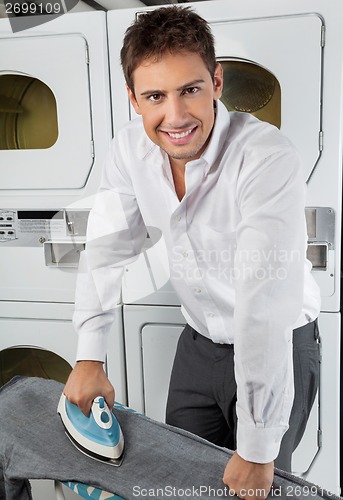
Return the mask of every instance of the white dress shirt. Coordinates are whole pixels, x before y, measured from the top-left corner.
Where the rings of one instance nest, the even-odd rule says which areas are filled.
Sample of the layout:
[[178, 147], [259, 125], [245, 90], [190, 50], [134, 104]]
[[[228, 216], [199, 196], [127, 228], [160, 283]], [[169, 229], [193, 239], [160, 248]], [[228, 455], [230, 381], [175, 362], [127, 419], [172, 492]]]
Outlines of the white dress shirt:
[[228, 113], [223, 104], [218, 101], [216, 119], [210, 142], [200, 159], [187, 162], [185, 175], [186, 193], [181, 201], [177, 198], [168, 156], [146, 136], [140, 117], [131, 122], [119, 132], [113, 142], [105, 165], [101, 185], [89, 218], [87, 250], [81, 256], [75, 307], [74, 324], [79, 336], [77, 360], [105, 360], [108, 332], [119, 304], [123, 266], [139, 253], [146, 237], [147, 227], [158, 228], [162, 233], [169, 260], [170, 279], [180, 299], [184, 316], [188, 323], [200, 333], [218, 343], [234, 343], [238, 426], [237, 434], [238, 452], [243, 459], [262, 463], [276, 459], [282, 437], [287, 429], [293, 397], [292, 329], [317, 318], [320, 307], [320, 292], [311, 274], [311, 264], [306, 260], [305, 183], [299, 158], [294, 148], [278, 129], [245, 113]]

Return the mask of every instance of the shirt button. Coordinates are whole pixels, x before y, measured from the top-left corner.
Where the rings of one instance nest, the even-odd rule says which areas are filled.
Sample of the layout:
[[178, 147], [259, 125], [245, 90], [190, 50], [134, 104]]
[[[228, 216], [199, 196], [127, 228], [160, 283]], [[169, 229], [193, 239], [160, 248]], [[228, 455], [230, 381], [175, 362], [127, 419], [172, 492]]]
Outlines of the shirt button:
[[213, 313], [208, 313], [208, 317], [213, 318], [215, 317], [215, 314]]
[[189, 252], [185, 251], [182, 253], [183, 257], [187, 258], [188, 257], [188, 253]]
[[180, 222], [182, 218], [180, 215], [175, 217], [176, 222]]
[[202, 289], [200, 288], [194, 288], [194, 292], [197, 294], [200, 294], [202, 291]]

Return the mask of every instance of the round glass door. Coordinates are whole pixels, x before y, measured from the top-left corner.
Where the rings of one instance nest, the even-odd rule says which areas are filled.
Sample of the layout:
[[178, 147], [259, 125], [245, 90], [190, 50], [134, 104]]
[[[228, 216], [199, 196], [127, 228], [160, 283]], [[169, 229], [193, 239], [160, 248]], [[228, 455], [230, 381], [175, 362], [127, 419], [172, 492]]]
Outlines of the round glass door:
[[35, 347], [27, 346], [19, 346], [5, 349], [0, 352], [0, 387], [4, 385], [17, 375], [21, 376], [38, 377], [52, 379], [62, 383], [65, 383], [72, 369], [68, 362], [53, 352]]
[[58, 126], [56, 100], [54, 95], [50, 88], [44, 83], [38, 79], [29, 76], [16, 74], [4, 74], [0, 76], [0, 150], [37, 149], [47, 149], [54, 145], [58, 137]]
[[223, 68], [224, 78], [224, 86], [221, 100], [229, 111], [248, 112], [263, 121], [269, 122], [279, 128], [281, 127], [281, 89], [278, 81], [273, 74], [264, 68], [252, 62], [241, 60], [224, 60], [220, 62]]

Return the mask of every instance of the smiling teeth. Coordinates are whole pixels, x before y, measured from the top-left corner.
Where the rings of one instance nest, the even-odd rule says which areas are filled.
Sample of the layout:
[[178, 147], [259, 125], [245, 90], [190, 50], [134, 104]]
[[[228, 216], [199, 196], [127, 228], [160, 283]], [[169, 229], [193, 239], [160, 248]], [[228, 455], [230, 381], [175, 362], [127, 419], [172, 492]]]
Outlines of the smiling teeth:
[[192, 129], [189, 130], [185, 132], [177, 133], [170, 133], [169, 131], [169, 135], [173, 138], [178, 139], [188, 136], [192, 131]]

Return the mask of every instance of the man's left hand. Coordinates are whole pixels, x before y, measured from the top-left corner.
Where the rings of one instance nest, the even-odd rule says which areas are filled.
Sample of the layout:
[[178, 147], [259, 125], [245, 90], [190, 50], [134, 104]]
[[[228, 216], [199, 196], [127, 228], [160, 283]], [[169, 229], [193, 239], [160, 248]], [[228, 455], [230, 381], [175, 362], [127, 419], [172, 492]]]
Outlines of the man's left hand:
[[235, 452], [225, 468], [223, 479], [224, 483], [229, 487], [230, 493], [235, 494], [242, 499], [247, 500], [265, 500], [269, 493], [272, 485], [274, 474], [274, 462], [270, 462], [265, 464], [261, 464], [247, 461], [240, 457], [235, 450]]

